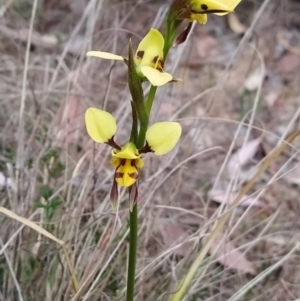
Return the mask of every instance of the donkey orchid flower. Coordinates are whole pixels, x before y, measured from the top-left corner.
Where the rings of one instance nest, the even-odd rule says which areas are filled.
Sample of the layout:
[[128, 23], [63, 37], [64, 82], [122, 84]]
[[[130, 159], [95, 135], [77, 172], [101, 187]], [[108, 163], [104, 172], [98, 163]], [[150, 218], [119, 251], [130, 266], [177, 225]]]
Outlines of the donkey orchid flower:
[[108, 144], [113, 148], [112, 153], [111, 164], [115, 169], [114, 180], [111, 192], [111, 197], [112, 201], [116, 201], [118, 197], [118, 190], [117, 185], [125, 187], [136, 186], [133, 188], [137, 191], [137, 182], [140, 169], [144, 166], [144, 162], [141, 155], [148, 152], [152, 152], [156, 155], [163, 155], [171, 151], [176, 145], [181, 135], [181, 127], [179, 123], [175, 122], [162, 122], [156, 123], [149, 127], [146, 133], [146, 144], [142, 149], [137, 149], [134, 143], [130, 142], [121, 147], [114, 141], [114, 137], [117, 131], [117, 125], [115, 119], [110, 113], [94, 108], [88, 108], [85, 114], [85, 121], [88, 134], [95, 142]]
[[[139, 45], [134, 57], [134, 61], [136, 66], [136, 70], [138, 75], [143, 81], [147, 80], [154, 86], [161, 86], [169, 82], [174, 81], [173, 77], [171, 74], [164, 72], [164, 59], [163, 55], [164, 43], [164, 39], [162, 35], [158, 30], [151, 28], [149, 32], [142, 40]], [[104, 59], [118, 60], [126, 62], [128, 61], [124, 57], [110, 53], [106, 52], [96, 51], [89, 51], [86, 56], [91, 56], [98, 57]]]
[[218, 15], [225, 15], [233, 11], [238, 4], [242, 0], [184, 0], [186, 1], [178, 0], [174, 0], [174, 7], [176, 6], [178, 10], [177, 18], [182, 20], [186, 20], [190, 22], [195, 21], [199, 22], [201, 24], [205, 24], [207, 21], [207, 14], [212, 13]]

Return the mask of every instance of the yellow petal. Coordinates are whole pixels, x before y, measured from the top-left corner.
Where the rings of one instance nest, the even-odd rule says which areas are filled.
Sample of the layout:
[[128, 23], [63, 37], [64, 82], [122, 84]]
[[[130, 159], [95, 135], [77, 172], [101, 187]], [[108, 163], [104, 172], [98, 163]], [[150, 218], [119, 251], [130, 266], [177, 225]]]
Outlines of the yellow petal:
[[135, 164], [137, 168], [141, 169], [144, 165], [144, 163], [143, 159], [139, 158], [135, 160]]
[[[226, 11], [230, 12], [237, 4], [232, 8], [234, 0], [227, 0], [229, 1], [223, 0], [224, 1], [218, 0], [193, 0], [191, 4], [191, 11], [197, 13], [202, 13], [219, 10]], [[241, 0], [239, 0], [240, 3]]]
[[141, 156], [138, 152], [137, 148], [136, 147], [133, 143], [127, 143], [120, 151], [116, 150], [113, 150], [112, 152], [112, 156], [115, 157], [122, 159], [136, 159], [141, 157]]
[[121, 163], [121, 159], [113, 156], [114, 157], [112, 157], [110, 162], [113, 167], [118, 167]]
[[142, 73], [149, 81], [153, 86], [161, 86], [171, 81], [173, 78], [171, 74], [164, 72], [160, 72], [160, 71], [148, 66], [142, 66], [140, 69]]
[[95, 142], [102, 143], [108, 142], [108, 140], [112, 138], [115, 134], [117, 130], [117, 127], [116, 122], [114, 118], [110, 113], [94, 108], [88, 108], [85, 114], [85, 120], [87, 131], [90, 136]]
[[228, 0], [224, 1], [216, 0], [194, 0], [192, 3], [191, 7], [191, 11], [190, 20], [192, 21], [196, 21], [204, 25], [207, 21], [207, 14], [205, 14], [205, 12], [216, 11], [224, 11], [226, 12], [217, 13], [213, 13], [220, 16], [225, 15], [233, 11], [237, 5], [242, 1], [240, 0]]
[[164, 39], [162, 35], [158, 30], [151, 28], [149, 32], [142, 40], [138, 46], [138, 48], [135, 55], [135, 62], [137, 66], [150, 66], [155, 67], [155, 65], [159, 59], [163, 59], [163, 57]]
[[89, 56], [98, 57], [104, 59], [119, 60], [124, 61], [124, 58], [121, 56], [116, 55], [108, 52], [94, 51], [90, 51], [85, 55]]
[[[241, 1], [242, 0], [226, 0], [227, 11], [228, 10], [230, 12], [232, 12]], [[220, 16], [224, 15], [228, 13], [217, 13], [215, 14]]]
[[176, 122], [160, 122], [154, 124], [150, 126], [146, 133], [146, 140], [152, 151], [157, 155], [162, 155], [167, 153], [173, 149], [177, 143], [181, 135], [182, 130], [180, 124]]

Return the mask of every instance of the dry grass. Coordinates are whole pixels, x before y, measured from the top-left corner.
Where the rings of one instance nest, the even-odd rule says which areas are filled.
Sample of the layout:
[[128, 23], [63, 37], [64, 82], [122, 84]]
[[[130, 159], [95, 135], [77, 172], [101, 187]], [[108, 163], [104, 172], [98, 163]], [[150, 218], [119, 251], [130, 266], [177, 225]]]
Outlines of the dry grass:
[[[87, 136], [83, 121], [83, 112], [90, 106], [107, 109], [117, 117], [119, 128], [117, 141], [126, 141], [130, 128], [129, 94], [126, 85], [126, 70], [121, 64], [85, 58], [86, 51], [93, 49], [125, 54], [128, 38], [132, 37], [135, 46], [150, 26], [158, 28], [162, 26], [167, 7], [156, 1], [49, 1], [7, 0], [0, 7], [0, 126], [0, 172], [13, 181], [11, 187], [3, 187], [0, 193], [0, 206], [26, 219], [17, 221], [13, 216], [0, 215], [0, 300], [124, 300], [126, 285], [128, 199], [122, 192], [118, 213], [111, 210], [109, 194], [113, 172], [109, 165], [109, 149], [101, 145], [94, 145]], [[140, 219], [137, 273], [137, 300], [167, 300], [194, 261], [215, 220], [226, 212], [227, 204], [217, 204], [208, 198], [212, 187], [227, 192], [240, 190], [257, 169], [262, 159], [299, 127], [300, 73], [295, 60], [280, 66], [281, 59], [291, 54], [299, 57], [300, 42], [298, 16], [300, 5], [297, 1], [278, 0], [265, 2], [245, 0], [236, 12], [248, 30], [242, 38], [227, 27], [225, 18], [211, 18], [207, 26], [196, 26], [187, 44], [172, 50], [166, 66], [185, 81], [159, 89], [152, 120], [179, 119], [185, 131], [179, 145], [170, 155], [161, 158], [147, 157], [140, 184], [139, 215]], [[287, 173], [297, 165], [299, 138], [270, 167], [252, 187], [251, 193], [261, 201], [261, 207], [236, 207], [222, 234], [245, 255], [255, 270], [255, 275], [243, 272], [243, 267], [231, 268], [220, 264], [212, 254], [207, 257], [194, 278], [186, 300], [296, 300], [300, 298], [299, 279], [300, 275], [299, 256], [295, 247], [299, 242], [299, 190], [296, 173], [292, 180]], [[257, 152], [242, 171], [231, 175], [225, 166], [233, 152], [249, 141], [261, 136], [263, 140]], [[244, 85], [256, 68], [265, 72], [254, 91], [248, 91]], [[80, 289], [75, 294], [62, 243], [66, 244]], [[52, 241], [37, 229], [25, 227], [26, 220], [40, 226], [59, 240]], [[211, 43], [204, 51], [198, 43]], [[176, 242], [179, 233], [183, 234], [180, 243]], [[277, 99], [271, 103], [271, 92]]]

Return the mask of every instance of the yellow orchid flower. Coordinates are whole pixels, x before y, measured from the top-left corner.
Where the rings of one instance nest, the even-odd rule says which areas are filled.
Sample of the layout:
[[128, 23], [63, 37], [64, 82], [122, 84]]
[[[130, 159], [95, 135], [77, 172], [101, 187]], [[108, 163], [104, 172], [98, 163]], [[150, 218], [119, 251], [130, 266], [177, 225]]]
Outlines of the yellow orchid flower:
[[[164, 72], [164, 59], [163, 55], [164, 43], [164, 39], [162, 35], [158, 30], [151, 28], [148, 34], [141, 41], [135, 54], [134, 60], [136, 65], [136, 69], [137, 73], [142, 80], [147, 80], [154, 86], [161, 86], [173, 80], [173, 76], [171, 74]], [[98, 57], [104, 59], [118, 60], [126, 62], [128, 61], [124, 57], [110, 53], [106, 52], [96, 51], [89, 51], [86, 56], [91, 56]]]
[[127, 143], [125, 146], [121, 147], [114, 141], [114, 137], [117, 131], [117, 127], [115, 119], [110, 113], [94, 108], [88, 108], [85, 114], [85, 118], [86, 128], [89, 135], [95, 142], [101, 143], [105, 143], [113, 147], [112, 153], [111, 164], [115, 168], [114, 183], [111, 192], [111, 199], [116, 200], [118, 193], [117, 184], [124, 187], [135, 185], [138, 178], [139, 171], [144, 165], [142, 157], [142, 153], [152, 152], [157, 155], [162, 155], [171, 151], [176, 145], [181, 135], [181, 127], [179, 123], [175, 122], [162, 122], [156, 123], [149, 127], [146, 133], [146, 145], [142, 148], [138, 150], [132, 142]]
[[176, 6], [179, 12], [177, 18], [186, 20], [190, 22], [195, 21], [199, 22], [201, 24], [205, 24], [207, 21], [207, 14], [212, 13], [218, 15], [224, 15], [229, 13], [233, 11], [237, 5], [242, 1], [240, 0], [175, 0], [173, 5]]

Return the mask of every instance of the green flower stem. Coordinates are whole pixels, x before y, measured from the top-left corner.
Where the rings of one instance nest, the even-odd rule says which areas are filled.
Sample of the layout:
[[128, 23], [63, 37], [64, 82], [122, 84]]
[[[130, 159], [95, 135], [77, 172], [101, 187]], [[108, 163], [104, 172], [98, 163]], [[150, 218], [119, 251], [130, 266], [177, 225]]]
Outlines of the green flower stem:
[[145, 138], [147, 129], [148, 128], [149, 118], [146, 118], [148, 119], [144, 121], [144, 122], [140, 124], [140, 129], [138, 139], [136, 145], [137, 148], [139, 149], [143, 147], [145, 142]]
[[156, 86], [151, 86], [148, 96], [145, 106], [145, 109], [147, 117], [142, 120], [140, 120], [140, 128], [138, 140], [136, 146], [139, 148], [143, 147], [145, 142], [145, 137], [146, 133], [149, 123], [149, 119], [151, 112], [152, 107], [154, 99], [156, 94], [157, 88]]
[[135, 204], [132, 209], [130, 213], [130, 221], [129, 250], [129, 256], [127, 280], [127, 290], [126, 301], [133, 301], [134, 299], [134, 291], [135, 279], [136, 259], [137, 245], [138, 223], [138, 215], [137, 204]]
[[156, 94], [157, 88], [156, 86], [151, 86], [148, 96], [146, 103], [146, 112], [148, 116], [148, 120], [149, 122], [149, 118], [151, 111], [154, 99]]

